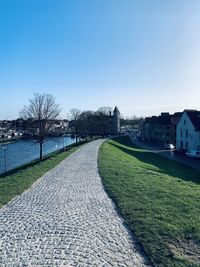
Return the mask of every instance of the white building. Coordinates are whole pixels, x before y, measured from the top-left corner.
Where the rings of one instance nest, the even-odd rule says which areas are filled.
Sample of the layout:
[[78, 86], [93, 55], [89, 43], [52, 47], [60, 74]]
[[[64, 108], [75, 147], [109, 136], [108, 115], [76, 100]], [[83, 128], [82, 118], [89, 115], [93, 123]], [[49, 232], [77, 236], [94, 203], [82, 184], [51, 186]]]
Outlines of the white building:
[[200, 111], [194, 110], [184, 110], [179, 122], [177, 125], [176, 136], [176, 148], [179, 149], [184, 149], [188, 151], [192, 150], [192, 149], [196, 150], [200, 150]]

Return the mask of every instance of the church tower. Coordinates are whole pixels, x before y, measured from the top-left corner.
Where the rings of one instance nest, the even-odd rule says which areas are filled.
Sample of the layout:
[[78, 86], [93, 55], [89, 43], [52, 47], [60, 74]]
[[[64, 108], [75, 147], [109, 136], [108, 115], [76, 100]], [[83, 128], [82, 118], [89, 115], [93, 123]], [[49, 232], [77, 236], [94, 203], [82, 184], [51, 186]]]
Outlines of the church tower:
[[113, 112], [113, 133], [117, 135], [118, 134], [120, 133], [120, 113], [118, 108], [117, 107], [116, 105]]

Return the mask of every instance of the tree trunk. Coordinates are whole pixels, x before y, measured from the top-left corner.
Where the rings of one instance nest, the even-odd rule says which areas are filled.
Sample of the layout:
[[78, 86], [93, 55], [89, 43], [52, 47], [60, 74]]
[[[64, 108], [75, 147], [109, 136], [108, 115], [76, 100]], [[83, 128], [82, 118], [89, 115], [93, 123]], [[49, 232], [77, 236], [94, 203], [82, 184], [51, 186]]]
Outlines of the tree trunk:
[[38, 144], [40, 145], [40, 159], [42, 162], [43, 158], [43, 143]]

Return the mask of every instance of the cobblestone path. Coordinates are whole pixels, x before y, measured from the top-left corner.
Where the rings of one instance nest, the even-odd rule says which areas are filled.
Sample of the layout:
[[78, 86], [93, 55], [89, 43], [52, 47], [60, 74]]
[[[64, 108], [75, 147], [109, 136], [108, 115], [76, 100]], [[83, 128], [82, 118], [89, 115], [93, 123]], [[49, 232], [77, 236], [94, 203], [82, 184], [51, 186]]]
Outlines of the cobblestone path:
[[47, 173], [27, 191], [13, 200], [0, 211], [0, 266], [12, 266], [16, 267], [25, 266], [129, 266], [147, 266], [144, 258], [138, 251], [137, 244], [130, 236], [121, 219], [118, 215], [111, 201], [105, 193], [98, 174], [97, 163], [98, 148], [103, 141], [97, 140], [86, 145], [74, 153], [52, 170]]

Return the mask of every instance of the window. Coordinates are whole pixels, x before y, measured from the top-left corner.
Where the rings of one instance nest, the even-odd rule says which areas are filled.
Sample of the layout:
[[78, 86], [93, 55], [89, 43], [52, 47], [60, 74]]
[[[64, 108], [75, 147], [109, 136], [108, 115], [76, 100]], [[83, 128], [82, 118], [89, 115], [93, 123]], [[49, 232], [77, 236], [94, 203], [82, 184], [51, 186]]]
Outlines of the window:
[[186, 151], [188, 148], [188, 142], [186, 142]]
[[181, 140], [180, 144], [181, 150], [183, 147], [183, 142]]
[[186, 130], [186, 138], [188, 138], [188, 130]]
[[186, 120], [184, 120], [184, 125], [186, 125]]

